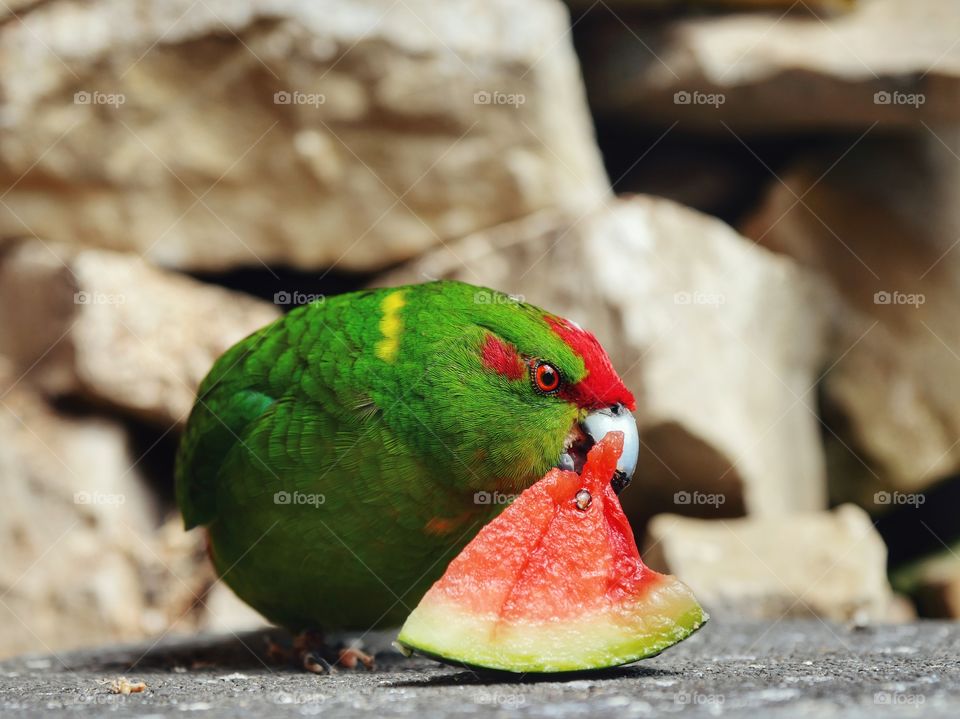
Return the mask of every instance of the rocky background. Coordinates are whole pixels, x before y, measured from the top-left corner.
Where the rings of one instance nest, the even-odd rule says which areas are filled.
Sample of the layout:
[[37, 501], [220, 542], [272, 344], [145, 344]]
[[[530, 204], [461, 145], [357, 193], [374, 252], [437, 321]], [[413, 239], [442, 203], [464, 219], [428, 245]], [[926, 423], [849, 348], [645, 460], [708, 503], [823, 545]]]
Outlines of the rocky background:
[[596, 331], [636, 396], [643, 443], [638, 477], [623, 499], [651, 564], [686, 579], [714, 615], [778, 621], [798, 614], [857, 624], [960, 615], [960, 250], [960, 6], [950, 0], [559, 1], [297, 0], [8, 0], [0, 5], [0, 616], [0, 656], [212, 629], [238, 632], [262, 621], [213, 579], [199, 533], [183, 533], [172, 503], [172, 458], [196, 387], [216, 356], [236, 340], [302, 302], [364, 286], [453, 278], [486, 285], [555, 310]]

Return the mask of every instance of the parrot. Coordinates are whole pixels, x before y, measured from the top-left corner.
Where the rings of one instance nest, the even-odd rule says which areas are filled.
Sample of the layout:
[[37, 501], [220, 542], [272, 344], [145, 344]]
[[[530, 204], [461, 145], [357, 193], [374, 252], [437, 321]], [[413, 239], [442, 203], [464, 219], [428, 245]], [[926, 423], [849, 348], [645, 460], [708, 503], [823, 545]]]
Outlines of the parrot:
[[[500, 292], [452, 280], [363, 290], [318, 299], [296, 308], [232, 346], [218, 358], [200, 385], [176, 454], [175, 495], [186, 529], [204, 527], [208, 553], [219, 579], [271, 623], [299, 634], [295, 658], [313, 672], [331, 667], [320, 651], [326, 632], [363, 631], [398, 626], [462, 548], [515, 496], [555, 466], [580, 472], [590, 447], [612, 430], [624, 433], [624, 449], [611, 482], [618, 494], [633, 476], [639, 452], [634, 400], [596, 337], [573, 322]], [[371, 664], [370, 655], [339, 653], [344, 665]]]

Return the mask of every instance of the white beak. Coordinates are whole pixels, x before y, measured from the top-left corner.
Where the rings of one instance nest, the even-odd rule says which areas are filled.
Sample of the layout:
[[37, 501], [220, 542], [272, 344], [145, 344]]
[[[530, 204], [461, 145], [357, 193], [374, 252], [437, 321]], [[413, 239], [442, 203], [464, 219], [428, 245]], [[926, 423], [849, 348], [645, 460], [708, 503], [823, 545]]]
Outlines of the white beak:
[[622, 432], [624, 439], [623, 449], [617, 465], [617, 472], [612, 483], [617, 494], [630, 483], [636, 468], [639, 452], [639, 435], [635, 419], [623, 404], [618, 404], [612, 407], [594, 411], [587, 415], [581, 423], [583, 429], [597, 444], [608, 432], [615, 431]]

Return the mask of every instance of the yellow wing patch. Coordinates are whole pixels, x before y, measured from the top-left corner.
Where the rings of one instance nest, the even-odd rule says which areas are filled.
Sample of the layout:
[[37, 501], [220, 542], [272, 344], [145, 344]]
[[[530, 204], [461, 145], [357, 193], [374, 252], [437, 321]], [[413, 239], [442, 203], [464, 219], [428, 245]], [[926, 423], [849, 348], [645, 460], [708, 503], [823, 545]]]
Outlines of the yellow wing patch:
[[388, 363], [394, 362], [399, 349], [400, 337], [404, 329], [403, 320], [400, 314], [400, 310], [405, 304], [404, 290], [387, 294], [381, 304], [383, 314], [380, 320], [379, 327], [383, 337], [377, 344], [375, 350], [376, 356]]

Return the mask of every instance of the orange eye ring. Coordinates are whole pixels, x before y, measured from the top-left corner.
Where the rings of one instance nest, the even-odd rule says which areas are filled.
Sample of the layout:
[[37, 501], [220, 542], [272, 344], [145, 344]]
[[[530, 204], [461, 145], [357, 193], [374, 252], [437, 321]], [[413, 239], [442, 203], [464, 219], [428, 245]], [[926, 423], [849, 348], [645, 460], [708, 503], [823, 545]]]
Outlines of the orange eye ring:
[[552, 365], [546, 362], [538, 360], [532, 367], [532, 378], [535, 389], [542, 394], [550, 394], [554, 393], [559, 389], [561, 382], [560, 372]]

